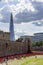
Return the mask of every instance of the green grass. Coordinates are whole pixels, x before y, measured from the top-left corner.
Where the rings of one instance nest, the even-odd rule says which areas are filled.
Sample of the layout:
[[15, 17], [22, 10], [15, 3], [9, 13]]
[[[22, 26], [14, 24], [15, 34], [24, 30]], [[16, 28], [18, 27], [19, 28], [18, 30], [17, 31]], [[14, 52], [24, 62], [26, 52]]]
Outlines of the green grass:
[[[37, 58], [34, 57], [36, 56], [24, 57], [26, 58], [23, 57], [19, 59], [8, 60], [8, 62], [7, 60], [8, 65], [43, 65], [43, 55], [37, 55]], [[5, 65], [5, 62], [2, 64]]]

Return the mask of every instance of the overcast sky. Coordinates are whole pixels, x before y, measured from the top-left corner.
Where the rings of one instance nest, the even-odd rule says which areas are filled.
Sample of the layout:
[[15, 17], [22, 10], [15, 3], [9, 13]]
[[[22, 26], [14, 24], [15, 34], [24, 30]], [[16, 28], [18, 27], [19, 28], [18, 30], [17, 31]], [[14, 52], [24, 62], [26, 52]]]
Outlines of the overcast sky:
[[7, 31], [8, 33], [9, 29], [10, 17], [11, 11], [13, 15], [14, 26], [15, 36], [16, 39], [21, 36], [26, 35], [33, 35], [35, 33], [39, 32], [43, 32], [43, 0], [1, 0], [0, 3], [0, 30], [2, 30], [6, 32]]

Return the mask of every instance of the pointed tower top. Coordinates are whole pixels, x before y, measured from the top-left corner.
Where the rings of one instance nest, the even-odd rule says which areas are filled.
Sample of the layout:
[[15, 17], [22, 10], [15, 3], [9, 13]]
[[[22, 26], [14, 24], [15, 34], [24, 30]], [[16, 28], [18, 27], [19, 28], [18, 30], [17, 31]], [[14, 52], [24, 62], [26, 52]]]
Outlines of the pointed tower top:
[[11, 20], [13, 23], [13, 16], [11, 12]]
[[12, 12], [11, 15], [12, 17]]
[[14, 27], [13, 20], [13, 16], [11, 12], [11, 14], [10, 25], [10, 39], [11, 41], [15, 41], [15, 37], [14, 39], [15, 36], [14, 35]]

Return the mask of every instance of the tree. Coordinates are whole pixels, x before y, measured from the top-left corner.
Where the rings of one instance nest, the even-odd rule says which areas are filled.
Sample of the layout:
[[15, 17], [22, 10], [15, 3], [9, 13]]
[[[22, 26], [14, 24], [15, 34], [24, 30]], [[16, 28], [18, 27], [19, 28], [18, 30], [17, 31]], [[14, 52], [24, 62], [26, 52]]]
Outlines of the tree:
[[36, 46], [36, 43], [32, 43], [32, 46]]
[[40, 44], [41, 47], [43, 44], [43, 42], [42, 41], [39, 42]]

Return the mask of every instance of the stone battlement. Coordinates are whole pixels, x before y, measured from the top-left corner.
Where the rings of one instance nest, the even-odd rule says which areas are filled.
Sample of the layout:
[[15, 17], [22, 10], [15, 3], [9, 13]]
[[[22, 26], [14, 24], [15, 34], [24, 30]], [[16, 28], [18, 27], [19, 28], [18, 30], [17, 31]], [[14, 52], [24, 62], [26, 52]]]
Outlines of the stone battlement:
[[11, 33], [7, 32], [0, 31], [0, 39], [5, 40], [10, 40], [10, 34]]
[[29, 52], [28, 50], [29, 50], [28, 46], [30, 45], [30, 42], [27, 43], [25, 40], [25, 42], [21, 42], [15, 41], [15, 42], [3, 40], [0, 40], [0, 57], [5, 56], [17, 54], [21, 54]]
[[19, 39], [15, 41], [10, 41], [10, 37], [9, 39], [10, 33], [6, 32], [0, 31], [0, 57], [5, 56], [17, 54], [21, 54], [26, 53], [30, 51], [30, 41], [28, 39], [22, 40], [24, 39]]

